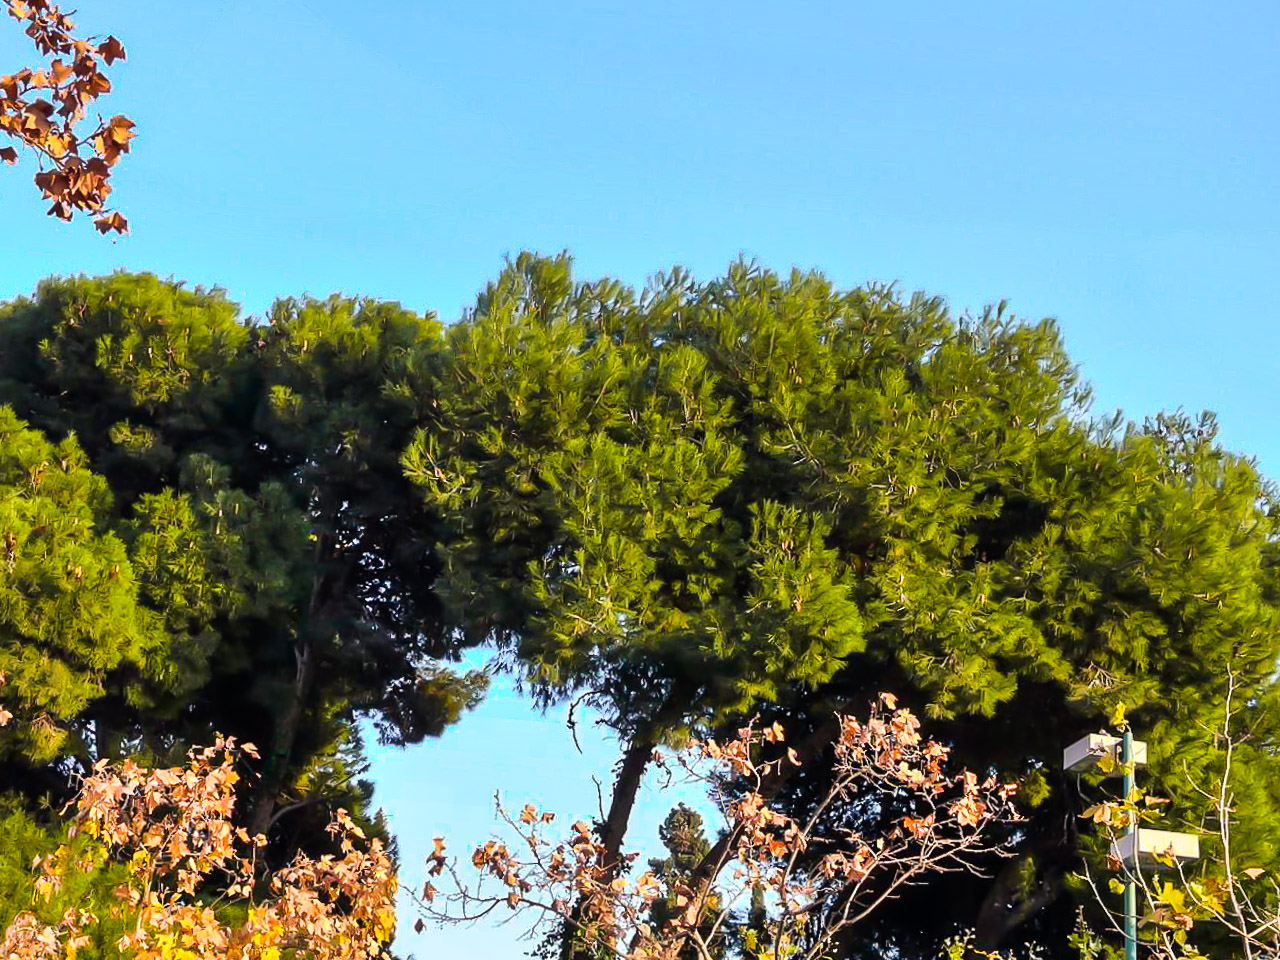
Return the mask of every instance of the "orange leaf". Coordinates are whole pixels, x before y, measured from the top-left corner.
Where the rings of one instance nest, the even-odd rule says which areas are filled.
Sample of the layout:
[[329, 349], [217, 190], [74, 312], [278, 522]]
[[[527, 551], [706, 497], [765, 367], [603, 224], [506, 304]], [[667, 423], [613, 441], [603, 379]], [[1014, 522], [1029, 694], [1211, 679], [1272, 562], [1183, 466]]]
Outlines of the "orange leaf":
[[113, 212], [104, 216], [97, 218], [94, 222], [96, 227], [100, 233], [116, 232], [122, 234], [128, 232], [128, 223], [126, 218], [118, 212]]
[[113, 36], [108, 36], [105, 40], [98, 44], [97, 51], [103, 58], [108, 67], [116, 60], [126, 59], [127, 55], [125, 49], [119, 40]]
[[108, 122], [108, 134], [117, 144], [126, 145], [134, 136], [135, 124], [125, 116], [117, 115]]
[[69, 151], [69, 145], [65, 137], [56, 133], [50, 133], [44, 143], [44, 148], [49, 155], [56, 160], [66, 156]]

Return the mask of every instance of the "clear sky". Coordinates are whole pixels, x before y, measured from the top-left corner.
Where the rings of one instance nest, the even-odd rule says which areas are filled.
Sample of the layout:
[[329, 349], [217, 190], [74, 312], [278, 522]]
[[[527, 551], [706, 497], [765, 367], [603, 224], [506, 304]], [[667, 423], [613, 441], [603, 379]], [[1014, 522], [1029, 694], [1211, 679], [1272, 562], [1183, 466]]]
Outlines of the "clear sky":
[[[1218, 410], [1224, 442], [1279, 474], [1276, 294], [1280, 270], [1280, 5], [1271, 0], [917, 3], [718, 0], [411, 2], [78, 0], [82, 25], [118, 34], [131, 53], [103, 110], [130, 114], [140, 131], [117, 179], [117, 196], [134, 232], [116, 243], [98, 238], [87, 221], [67, 226], [45, 219], [27, 167], [0, 169], [0, 207], [11, 238], [0, 260], [0, 299], [26, 293], [47, 274], [142, 269], [224, 287], [253, 314], [283, 294], [363, 293], [455, 318], [509, 252], [572, 250], [581, 276], [611, 274], [635, 283], [678, 262], [711, 277], [741, 252], [779, 269], [816, 266], [844, 286], [875, 278], [945, 295], [957, 312], [1007, 297], [1018, 315], [1059, 317], [1070, 348], [1097, 389], [1097, 407], [1141, 416], [1166, 407]], [[438, 826], [459, 839], [482, 832], [493, 787], [555, 801], [568, 814], [593, 810], [592, 769], [607, 782], [609, 753], [596, 741], [577, 759], [557, 718], [536, 718], [508, 691], [438, 742], [400, 755], [376, 754], [381, 797], [402, 833], [409, 875]], [[420, 957], [511, 957], [514, 930], [437, 934], [404, 942]], [[0, 73], [26, 62], [25, 38], [0, 24]]]

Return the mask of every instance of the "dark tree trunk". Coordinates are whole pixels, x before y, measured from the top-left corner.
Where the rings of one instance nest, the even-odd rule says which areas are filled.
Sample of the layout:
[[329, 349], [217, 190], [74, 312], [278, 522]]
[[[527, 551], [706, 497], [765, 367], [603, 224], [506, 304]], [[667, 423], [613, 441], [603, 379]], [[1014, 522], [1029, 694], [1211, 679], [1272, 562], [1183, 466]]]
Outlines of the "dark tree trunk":
[[[275, 723], [269, 752], [265, 759], [265, 769], [255, 791], [250, 830], [252, 834], [266, 834], [271, 827], [279, 798], [286, 784], [295, 745], [307, 704], [310, 700], [316, 677], [318, 653], [316, 649], [317, 632], [329, 587], [326, 572], [320, 568], [313, 577], [311, 594], [304, 621], [301, 625], [295, 649], [295, 672], [288, 702]], [[316, 546], [316, 563], [320, 566], [329, 554], [330, 535], [318, 534]]]
[[[651, 736], [643, 735], [632, 741], [623, 754], [612, 790], [609, 809], [598, 828], [601, 843], [603, 847], [602, 862], [608, 877], [616, 876], [621, 868], [621, 849], [640, 786], [657, 744]], [[570, 922], [566, 925], [561, 953], [562, 960], [570, 960], [579, 955], [575, 933], [582, 917], [580, 902], [574, 906]]]
[[623, 755], [614, 785], [609, 809], [600, 829], [600, 838], [605, 851], [603, 861], [610, 873], [615, 874], [620, 866], [621, 849], [642, 780], [657, 745], [652, 739], [643, 739], [632, 742]]
[[266, 835], [272, 822], [278, 800], [286, 781], [293, 749], [315, 678], [315, 652], [310, 642], [304, 638], [295, 649], [296, 665], [295, 676], [286, 709], [274, 726], [273, 739], [263, 775], [256, 790], [250, 833]]
[[1054, 872], [1033, 876], [1029, 883], [1024, 877], [1028, 870], [1036, 871], [1032, 854], [1024, 853], [1008, 863], [996, 877], [983, 902], [976, 919], [969, 954], [972, 958], [987, 957], [1001, 948], [1010, 935], [1040, 911], [1054, 902], [1062, 894], [1061, 878]]

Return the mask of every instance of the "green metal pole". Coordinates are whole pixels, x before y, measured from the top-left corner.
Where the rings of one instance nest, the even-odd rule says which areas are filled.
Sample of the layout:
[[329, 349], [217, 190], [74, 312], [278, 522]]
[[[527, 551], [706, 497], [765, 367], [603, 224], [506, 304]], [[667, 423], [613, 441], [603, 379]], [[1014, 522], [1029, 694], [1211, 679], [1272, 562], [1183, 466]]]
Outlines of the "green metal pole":
[[[1127, 816], [1126, 836], [1133, 837], [1130, 848], [1133, 852], [1134, 863], [1125, 865], [1126, 870], [1124, 900], [1125, 926], [1125, 960], [1137, 960], [1137, 896], [1136, 885], [1133, 875], [1138, 859], [1138, 853], [1136, 839], [1136, 818], [1131, 811]], [[1131, 728], [1126, 727], [1123, 733], [1121, 759], [1123, 770], [1123, 788], [1126, 802], [1132, 799], [1135, 787], [1133, 756], [1133, 736]]]

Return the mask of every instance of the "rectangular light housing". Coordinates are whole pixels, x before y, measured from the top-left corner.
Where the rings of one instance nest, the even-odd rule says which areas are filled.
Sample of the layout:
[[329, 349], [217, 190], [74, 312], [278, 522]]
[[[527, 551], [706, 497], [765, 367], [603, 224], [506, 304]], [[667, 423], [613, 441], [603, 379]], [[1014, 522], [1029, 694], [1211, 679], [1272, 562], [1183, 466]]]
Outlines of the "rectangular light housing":
[[1111, 855], [1129, 865], [1134, 864], [1135, 848], [1141, 866], [1158, 869], [1167, 866], [1157, 861], [1157, 857], [1171, 858], [1175, 864], [1198, 859], [1200, 854], [1199, 839], [1196, 835], [1177, 832], [1140, 828], [1133, 833], [1116, 839], [1111, 846]]
[[[1083, 772], [1096, 768], [1100, 759], [1109, 755], [1116, 765], [1114, 770], [1108, 775], [1117, 776], [1123, 775], [1120, 766], [1121, 738], [1102, 734], [1089, 734], [1064, 749], [1063, 754], [1063, 769], [1073, 772]], [[1133, 743], [1133, 760], [1136, 765], [1145, 765], [1147, 760], [1147, 743], [1136, 739]]]

